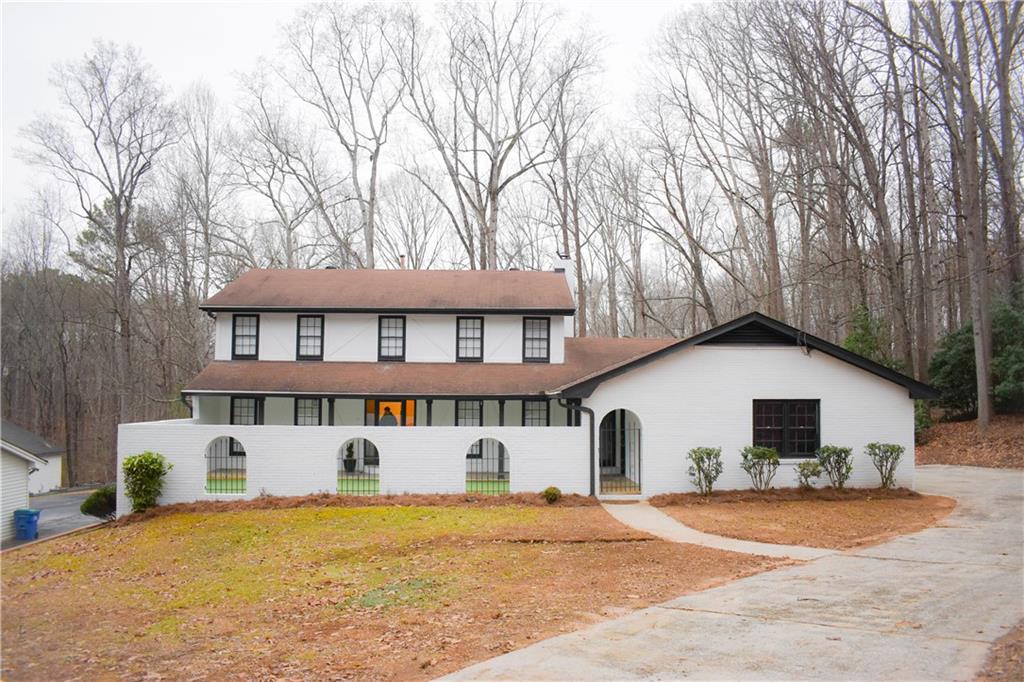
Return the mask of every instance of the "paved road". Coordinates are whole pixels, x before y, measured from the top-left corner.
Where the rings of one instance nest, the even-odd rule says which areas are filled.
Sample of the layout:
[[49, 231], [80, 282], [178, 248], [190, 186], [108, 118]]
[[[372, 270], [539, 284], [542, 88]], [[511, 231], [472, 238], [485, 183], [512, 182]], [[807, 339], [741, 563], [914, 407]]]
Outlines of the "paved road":
[[[100, 519], [82, 514], [79, 510], [80, 505], [93, 490], [76, 490], [71, 492], [53, 493], [31, 496], [30, 501], [30, 508], [42, 510], [39, 522], [39, 538], [41, 539], [96, 523]], [[4, 544], [4, 549], [26, 543], [15, 540]]]
[[552, 639], [473, 666], [450, 676], [454, 679], [819, 679], [954, 680], [971, 679], [984, 663], [989, 645], [1024, 617], [1024, 472], [966, 467], [930, 466], [916, 470], [919, 490], [958, 498], [958, 507], [941, 525], [869, 548], [824, 557], [803, 564], [756, 575]]

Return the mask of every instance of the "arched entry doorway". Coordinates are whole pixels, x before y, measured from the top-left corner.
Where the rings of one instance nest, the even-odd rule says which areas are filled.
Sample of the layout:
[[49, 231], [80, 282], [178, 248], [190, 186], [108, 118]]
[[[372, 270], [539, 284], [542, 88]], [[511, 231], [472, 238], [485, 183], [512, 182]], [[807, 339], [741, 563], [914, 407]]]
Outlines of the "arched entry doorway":
[[599, 424], [600, 494], [639, 494], [641, 490], [641, 426], [639, 418], [631, 411], [623, 409], [616, 409], [606, 414]]
[[240, 441], [227, 436], [221, 436], [211, 441], [207, 446], [205, 451], [206, 471], [206, 492], [213, 494], [244, 494], [246, 490], [246, 452]]
[[339, 449], [337, 459], [337, 493], [343, 495], [379, 495], [379, 478], [380, 454], [375, 444], [367, 439], [359, 437], [346, 441]]

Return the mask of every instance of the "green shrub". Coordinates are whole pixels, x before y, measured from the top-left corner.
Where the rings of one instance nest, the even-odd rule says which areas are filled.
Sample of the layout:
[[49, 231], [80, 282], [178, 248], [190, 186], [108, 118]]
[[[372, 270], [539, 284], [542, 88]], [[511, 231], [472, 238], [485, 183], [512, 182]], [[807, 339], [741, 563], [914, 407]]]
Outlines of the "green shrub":
[[926, 400], [915, 400], [914, 405], [915, 433], [915, 442], [924, 442], [927, 430], [933, 425], [930, 406]]
[[84, 500], [80, 506], [81, 513], [103, 519], [113, 519], [116, 513], [116, 489], [114, 485], [106, 485], [94, 491]]
[[558, 487], [550, 486], [541, 493], [548, 504], [553, 504], [561, 498], [562, 493]]
[[905, 451], [903, 446], [896, 444], [872, 442], [866, 446], [865, 450], [881, 476], [881, 488], [893, 488], [896, 468]]
[[[1002, 302], [993, 306], [992, 323], [992, 386], [995, 410], [1001, 413], [1024, 411], [1024, 304]], [[942, 336], [929, 365], [930, 384], [940, 392], [939, 405], [947, 409], [953, 418], [972, 417], [976, 412], [977, 398], [972, 325], [967, 324]]]
[[741, 452], [741, 467], [750, 477], [755, 490], [763, 491], [768, 489], [780, 465], [779, 457], [775, 448], [759, 446], [747, 446]]
[[800, 488], [808, 489], [813, 488], [812, 479], [817, 480], [822, 475], [823, 471], [822, 467], [817, 460], [807, 460], [799, 463], [796, 468]]
[[164, 477], [173, 467], [162, 455], [148, 451], [125, 459], [122, 466], [125, 479], [125, 493], [131, 502], [133, 512], [140, 512], [156, 505], [157, 501], [162, 490]]
[[842, 489], [852, 472], [852, 448], [826, 445], [819, 448], [816, 454], [817, 461], [834, 488]]
[[714, 483], [720, 475], [723, 469], [721, 458], [721, 448], [696, 447], [690, 450], [687, 456], [691, 463], [688, 472], [694, 484], [703, 495], [710, 495]]

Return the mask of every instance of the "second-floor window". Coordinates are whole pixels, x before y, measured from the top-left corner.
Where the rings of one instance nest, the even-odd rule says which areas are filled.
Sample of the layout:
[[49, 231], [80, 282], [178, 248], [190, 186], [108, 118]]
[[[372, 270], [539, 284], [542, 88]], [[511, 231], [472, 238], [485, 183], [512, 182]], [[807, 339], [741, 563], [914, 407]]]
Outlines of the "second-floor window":
[[550, 354], [550, 318], [523, 317], [523, 362], [549, 362]]
[[259, 315], [242, 315], [234, 314], [232, 322], [232, 359], [257, 359], [258, 355], [259, 335]]
[[405, 361], [405, 318], [401, 316], [379, 316], [379, 323], [378, 360], [387, 361]]
[[456, 360], [462, 362], [478, 362], [483, 360], [483, 326], [484, 322], [482, 317], [457, 317], [457, 349]]
[[295, 408], [294, 423], [299, 426], [308, 425], [317, 426], [321, 425], [321, 400], [316, 398], [297, 398], [295, 401]]
[[323, 315], [299, 315], [297, 323], [297, 360], [323, 360], [323, 341], [324, 319]]

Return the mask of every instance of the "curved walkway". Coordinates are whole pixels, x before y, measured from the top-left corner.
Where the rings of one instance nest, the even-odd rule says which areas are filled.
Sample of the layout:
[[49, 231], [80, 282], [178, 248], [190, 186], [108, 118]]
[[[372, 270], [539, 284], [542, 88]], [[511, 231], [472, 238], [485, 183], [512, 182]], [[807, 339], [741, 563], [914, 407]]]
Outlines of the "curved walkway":
[[813, 560], [836, 553], [835, 550], [792, 545], [784, 545], [742, 540], [706, 533], [689, 527], [645, 502], [624, 505], [612, 504], [603, 505], [604, 509], [615, 518], [624, 524], [672, 542], [695, 544], [725, 550], [756, 555], [803, 560]]
[[755, 575], [544, 641], [452, 674], [451, 679], [519, 679], [542, 680], [593, 679], [820, 679], [969, 680], [982, 667], [990, 645], [1024, 617], [1024, 471], [928, 465], [917, 469], [918, 490], [958, 498], [958, 508], [939, 525], [868, 548], [825, 556], [816, 560]]

